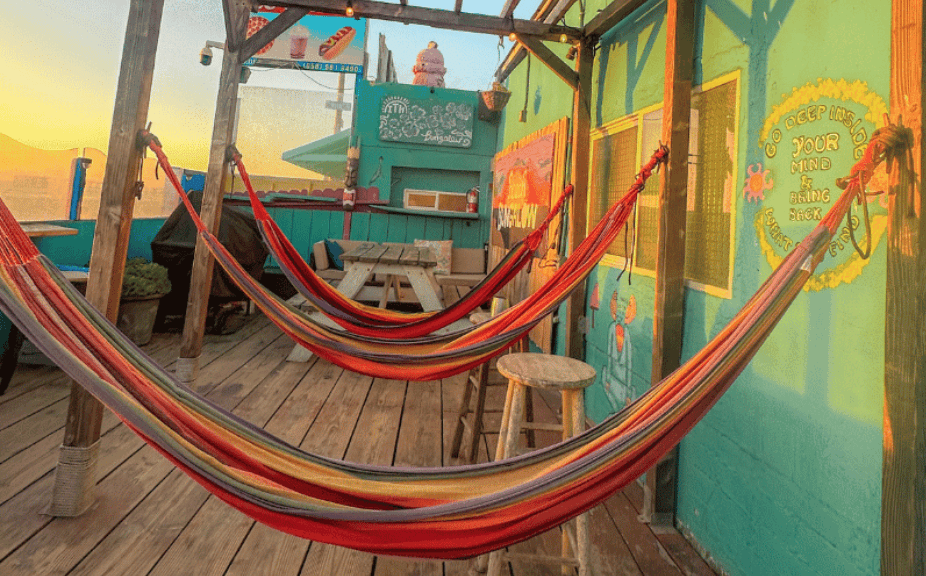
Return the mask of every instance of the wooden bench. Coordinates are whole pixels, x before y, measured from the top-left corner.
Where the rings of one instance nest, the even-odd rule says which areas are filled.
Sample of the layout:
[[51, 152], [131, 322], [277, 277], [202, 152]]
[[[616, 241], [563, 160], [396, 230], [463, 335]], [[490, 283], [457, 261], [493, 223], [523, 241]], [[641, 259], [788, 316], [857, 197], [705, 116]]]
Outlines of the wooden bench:
[[[453, 247], [451, 255], [451, 274], [434, 274], [438, 284], [442, 289], [445, 305], [449, 305], [467, 293], [471, 287], [479, 283], [486, 276], [486, 255], [483, 249]], [[316, 273], [321, 277], [336, 286], [345, 277], [345, 272], [334, 267], [331, 262], [323, 240], [314, 244], [312, 248]], [[364, 301], [377, 301], [381, 290], [361, 290], [356, 299]], [[361, 241], [335, 239], [335, 241], [346, 253], [364, 243]], [[385, 279], [376, 278], [371, 286], [380, 286]], [[407, 301], [408, 294], [403, 294], [403, 300]], [[403, 285], [402, 290], [410, 289]], [[394, 243], [382, 243], [388, 245]]]

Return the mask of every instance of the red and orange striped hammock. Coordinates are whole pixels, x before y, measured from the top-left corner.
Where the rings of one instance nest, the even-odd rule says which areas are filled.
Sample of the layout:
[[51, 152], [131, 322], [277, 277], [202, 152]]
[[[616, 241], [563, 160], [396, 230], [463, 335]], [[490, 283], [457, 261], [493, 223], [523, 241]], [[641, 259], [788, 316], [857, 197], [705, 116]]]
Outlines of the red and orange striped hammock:
[[643, 167], [626, 195], [613, 205], [594, 229], [543, 285], [527, 298], [484, 323], [458, 331], [414, 337], [400, 338], [374, 329], [371, 334], [359, 334], [326, 326], [269, 292], [251, 277], [209, 231], [193, 209], [157, 140], [149, 135], [148, 142], [191, 215], [201, 237], [218, 262], [241, 289], [265, 314], [297, 343], [319, 356], [347, 369], [376, 377], [418, 380], [434, 380], [462, 372], [491, 359], [522, 338], [547, 315], [553, 312], [585, 279], [623, 228], [633, 211], [639, 192], [655, 168], [667, 158], [668, 149], [658, 149]]
[[883, 138], [876, 137], [847, 187], [825, 218], [785, 259], [735, 317], [700, 352], [626, 408], [571, 440], [514, 458], [493, 463], [446, 468], [391, 468], [361, 465], [328, 459], [299, 450], [225, 411], [186, 388], [129, 341], [70, 285], [47, 258], [41, 255], [0, 201], [0, 306], [35, 345], [112, 410], [137, 433], [214, 494], [250, 516], [277, 529], [303, 537], [380, 554], [441, 558], [467, 557], [515, 543], [557, 525], [601, 502], [652, 466], [698, 422], [747, 365], [824, 256], [830, 240], [854, 198], [860, 198], [874, 167], [884, 156]]
[[517, 242], [500, 262], [483, 279], [461, 298], [449, 306], [436, 312], [404, 313], [365, 305], [344, 296], [316, 274], [301, 256], [263, 206], [256, 194], [239, 153], [233, 150], [232, 157], [247, 191], [253, 212], [266, 245], [284, 273], [296, 289], [319, 310], [349, 332], [360, 335], [406, 339], [430, 334], [461, 319], [486, 302], [530, 263], [545, 234], [557, 215], [564, 216], [567, 201], [574, 191], [572, 185], [568, 185], [540, 224], [523, 239]]

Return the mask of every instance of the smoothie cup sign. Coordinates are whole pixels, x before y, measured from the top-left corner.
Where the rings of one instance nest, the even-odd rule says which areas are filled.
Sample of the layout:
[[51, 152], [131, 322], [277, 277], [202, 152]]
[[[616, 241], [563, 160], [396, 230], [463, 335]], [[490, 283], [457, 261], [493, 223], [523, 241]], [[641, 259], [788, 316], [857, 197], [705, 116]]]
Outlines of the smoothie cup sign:
[[308, 43], [309, 31], [306, 27], [296, 24], [290, 28], [290, 57], [294, 59], [304, 59]]

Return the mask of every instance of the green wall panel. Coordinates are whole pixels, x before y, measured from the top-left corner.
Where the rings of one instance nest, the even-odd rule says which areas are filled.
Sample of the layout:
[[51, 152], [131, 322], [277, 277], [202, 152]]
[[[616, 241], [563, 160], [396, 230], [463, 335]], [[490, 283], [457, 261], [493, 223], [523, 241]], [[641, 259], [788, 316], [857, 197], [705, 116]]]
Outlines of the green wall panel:
[[[681, 444], [678, 523], [729, 574], [739, 576], [794, 574], [874, 575], [879, 572], [885, 250], [879, 246], [857, 277], [826, 289], [802, 292], [757, 355], [726, 394]], [[827, 79], [864, 82], [867, 90], [887, 101], [889, 91], [890, 11], [864, 0], [823, 3], [806, 0], [700, 0], [696, 9], [695, 85], [737, 73], [739, 80], [739, 134], [729, 136], [735, 148], [733, 288], [729, 297], [714, 296], [697, 289], [686, 290], [683, 358], [694, 356], [727, 323], [772, 271], [758, 241], [754, 221], [761, 204], [743, 198], [748, 174], [767, 163], [760, 140], [765, 120], [795, 89]], [[598, 422], [621, 407], [622, 397], [612, 392], [621, 385], [633, 396], [648, 388], [652, 342], [653, 278], [634, 273], [631, 283], [618, 267], [599, 265], [586, 285], [589, 323], [585, 358], [601, 375], [586, 394], [587, 414]], [[599, 126], [662, 102], [666, 35], [664, 2], [649, 2], [601, 38], [593, 71], [592, 126]], [[525, 62], [507, 80], [513, 95], [504, 116], [500, 148], [571, 112], [571, 93], [538, 62], [532, 58], [529, 85]], [[772, 174], [779, 183], [769, 194], [787, 194], [793, 174]], [[813, 173], [814, 182], [831, 181], [843, 173]], [[578, 23], [578, 3], [567, 16], [567, 23]], [[517, 120], [528, 94], [527, 123]], [[586, 16], [608, 3], [588, 2]], [[539, 107], [533, 109], [539, 88]]]

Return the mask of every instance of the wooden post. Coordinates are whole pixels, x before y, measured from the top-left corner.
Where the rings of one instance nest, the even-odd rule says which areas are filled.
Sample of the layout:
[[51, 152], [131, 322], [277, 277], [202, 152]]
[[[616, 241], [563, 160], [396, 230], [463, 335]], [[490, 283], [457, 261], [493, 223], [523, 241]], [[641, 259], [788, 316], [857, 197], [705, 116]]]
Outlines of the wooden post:
[[[574, 188], [569, 214], [568, 231], [568, 250], [570, 255], [585, 237], [587, 224], [588, 186], [590, 154], [591, 88], [592, 71], [594, 62], [593, 42], [587, 38], [579, 47], [576, 59], [576, 71], [578, 75], [577, 87], [574, 94], [574, 102], [572, 120], [572, 152], [570, 178]], [[565, 333], [565, 351], [568, 356], [579, 359], [584, 358], [584, 336], [580, 328], [579, 317], [585, 314], [585, 292], [583, 288], [574, 292], [567, 302]]]
[[[219, 228], [225, 179], [228, 174], [226, 156], [227, 148], [232, 143], [241, 66], [240, 54], [249, 16], [249, 3], [245, 0], [225, 0], [227, 39], [219, 85], [210, 154], [200, 217], [213, 233], [217, 233]], [[189, 382], [195, 380], [198, 369], [198, 359], [201, 351], [211, 285], [214, 261], [204, 242], [198, 238], [195, 250], [185, 321], [176, 373], [179, 380]], [[242, 39], [236, 44], [231, 43], [233, 38]]]
[[[87, 289], [87, 300], [114, 322], [117, 316], [140, 164], [142, 156], [136, 139], [139, 131], [146, 125], [156, 52], [163, 10], [163, 0], [131, 0], [124, 45], [101, 195], [100, 207], [95, 230]], [[58, 516], [75, 516], [84, 512], [93, 502], [93, 488], [96, 482], [96, 457], [101, 427], [102, 405], [79, 385], [72, 383], [70, 400], [49, 513]]]
[[885, 343], [885, 388], [882, 489], [881, 549], [881, 575], [888, 576], [926, 574], [926, 332], [926, 221], [923, 217], [924, 197], [922, 186], [917, 184], [922, 177], [924, 148], [922, 119], [924, 101], [923, 88], [924, 5], [922, 0], [893, 0], [892, 8], [890, 108], [895, 124], [900, 118], [914, 133], [913, 167], [914, 175], [903, 179], [890, 197], [887, 248]]
[[[660, 174], [658, 240], [656, 258], [656, 276], [651, 383], [655, 384], [680, 365], [681, 357], [684, 311], [687, 167], [688, 159], [692, 77], [693, 73], [694, 0], [668, 0], [666, 23], [667, 44], [666, 48], [662, 140], [670, 148], [669, 161]], [[673, 450], [654, 468], [647, 472], [643, 516], [658, 525], [674, 525], [677, 476], [677, 450]]]

